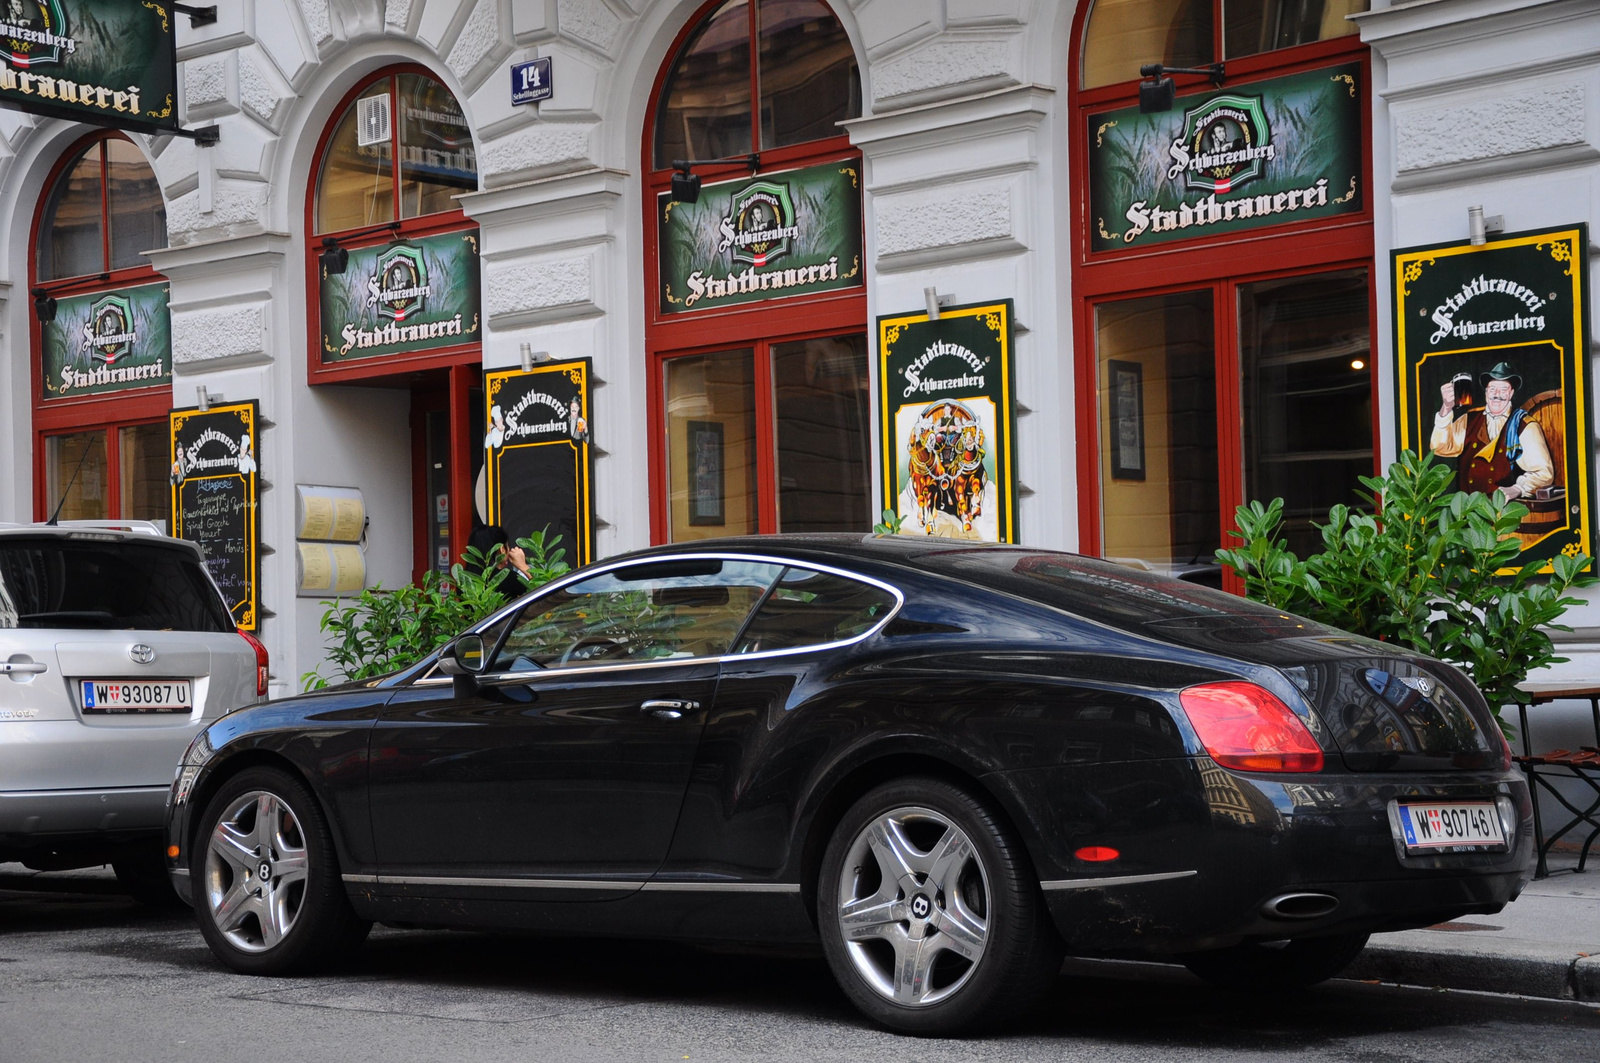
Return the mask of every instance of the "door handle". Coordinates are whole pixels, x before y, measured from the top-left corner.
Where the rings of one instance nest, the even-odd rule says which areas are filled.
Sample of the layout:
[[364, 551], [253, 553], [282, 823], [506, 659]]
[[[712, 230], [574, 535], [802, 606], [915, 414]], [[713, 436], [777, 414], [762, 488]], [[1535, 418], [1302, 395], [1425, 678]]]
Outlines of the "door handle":
[[661, 719], [680, 719], [685, 713], [695, 711], [700, 707], [698, 702], [690, 700], [668, 699], [654, 699], [644, 701], [640, 707], [642, 713], [654, 716]]
[[0, 662], [0, 674], [38, 674], [45, 673], [48, 669], [46, 664], [33, 662]]

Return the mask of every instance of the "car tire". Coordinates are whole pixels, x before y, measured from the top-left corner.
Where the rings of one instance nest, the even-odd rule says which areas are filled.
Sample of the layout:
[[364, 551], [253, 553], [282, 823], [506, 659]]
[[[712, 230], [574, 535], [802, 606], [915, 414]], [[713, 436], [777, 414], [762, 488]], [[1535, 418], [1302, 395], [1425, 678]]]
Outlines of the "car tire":
[[1369, 935], [1365, 933], [1351, 933], [1274, 942], [1245, 942], [1227, 948], [1184, 954], [1177, 957], [1189, 970], [1206, 982], [1224, 988], [1249, 990], [1255, 992], [1304, 989], [1335, 977], [1349, 965], [1366, 945]]
[[1045, 909], [1039, 883], [1023, 847], [997, 813], [967, 791], [939, 779], [911, 777], [880, 786], [859, 799], [842, 817], [823, 856], [817, 888], [817, 916], [827, 962], [846, 996], [868, 1017], [890, 1030], [924, 1037], [964, 1034], [1003, 1021], [1033, 1006], [1053, 984], [1062, 960], [1062, 946]]
[[162, 843], [152, 842], [147, 844], [127, 848], [113, 860], [111, 865], [120, 886], [136, 901], [149, 907], [161, 909], [184, 908], [185, 904], [175, 890], [169, 876]]
[[358, 946], [372, 925], [356, 917], [344, 889], [330, 829], [315, 799], [301, 780], [275, 767], [249, 768], [223, 783], [200, 818], [191, 854], [192, 891], [197, 922], [212, 951], [227, 965], [240, 973], [276, 975], [304, 973], [325, 968]]

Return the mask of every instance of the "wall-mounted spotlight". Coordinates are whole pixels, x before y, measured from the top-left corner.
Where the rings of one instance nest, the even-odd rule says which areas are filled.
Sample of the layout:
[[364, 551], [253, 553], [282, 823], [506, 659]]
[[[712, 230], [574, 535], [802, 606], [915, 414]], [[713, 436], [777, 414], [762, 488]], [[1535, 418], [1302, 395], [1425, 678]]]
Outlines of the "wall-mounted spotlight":
[[37, 320], [42, 324], [52, 322], [56, 319], [57, 307], [57, 300], [47, 292], [42, 290], [34, 290], [34, 302]]
[[1502, 233], [1505, 228], [1504, 215], [1485, 216], [1483, 206], [1468, 206], [1469, 241], [1472, 246], [1480, 246], [1486, 243], [1489, 235]]
[[[692, 167], [708, 165], [725, 165], [734, 160], [724, 159], [720, 160], [673, 160], [670, 188], [670, 197], [674, 202], [697, 203], [701, 185], [701, 178], [692, 171]], [[744, 158], [753, 176], [760, 169], [760, 157], [758, 153], [752, 153]]]
[[1167, 67], [1159, 63], [1142, 65], [1140, 69], [1141, 77], [1154, 80], [1139, 82], [1140, 113], [1159, 113], [1171, 110], [1176, 100], [1176, 89], [1173, 80], [1167, 74], [1186, 74], [1207, 75], [1215, 86], [1221, 87], [1225, 73], [1225, 64], [1220, 61], [1205, 67]]
[[332, 237], [325, 237], [322, 242], [324, 249], [319, 258], [323, 273], [329, 275], [337, 275], [345, 273], [348, 266], [349, 254], [348, 250], [339, 245], [336, 239]]

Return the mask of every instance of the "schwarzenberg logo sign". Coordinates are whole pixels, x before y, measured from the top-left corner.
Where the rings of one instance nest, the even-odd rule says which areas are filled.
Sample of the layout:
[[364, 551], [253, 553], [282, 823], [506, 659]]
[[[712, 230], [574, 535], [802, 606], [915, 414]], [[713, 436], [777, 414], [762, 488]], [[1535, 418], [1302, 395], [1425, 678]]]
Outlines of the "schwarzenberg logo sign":
[[704, 186], [697, 204], [677, 202], [664, 192], [659, 198], [660, 313], [669, 314], [858, 286], [864, 281], [861, 269], [861, 206], [857, 160], [845, 160], [751, 180], [743, 179]]
[[48, 400], [170, 383], [170, 326], [167, 303], [168, 284], [160, 282], [109, 291], [58, 298], [55, 319], [40, 325], [43, 399]]
[[0, 0], [0, 98], [32, 113], [150, 132], [178, 129], [175, 101], [175, 53], [169, 4], [128, 0]]
[[321, 271], [319, 288], [323, 363], [447, 347], [477, 341], [481, 336], [477, 234], [475, 230], [422, 237], [395, 243], [350, 249], [350, 257], [343, 275]]
[[1252, 91], [1212, 93], [1180, 100], [1185, 109], [1164, 114], [1141, 114], [1136, 107], [1091, 116], [1089, 121], [1091, 182], [1092, 250], [1102, 251], [1329, 216], [1360, 209], [1360, 64], [1347, 65], [1251, 84]]

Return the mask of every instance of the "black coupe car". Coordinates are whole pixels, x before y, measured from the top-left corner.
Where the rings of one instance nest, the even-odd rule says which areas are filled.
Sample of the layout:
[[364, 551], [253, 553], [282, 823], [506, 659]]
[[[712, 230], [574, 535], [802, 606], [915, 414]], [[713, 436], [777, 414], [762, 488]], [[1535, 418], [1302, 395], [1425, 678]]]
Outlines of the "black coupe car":
[[1308, 985], [1338, 973], [1371, 934], [1500, 910], [1530, 877], [1530, 794], [1481, 695], [1457, 669], [1222, 593], [1067, 553], [902, 536], [775, 536], [683, 544], [619, 557], [574, 573], [513, 604], [412, 668], [387, 678], [245, 708], [212, 724], [186, 752], [168, 806], [172, 876], [215, 953], [235, 970], [273, 975], [311, 969], [359, 943], [371, 922], [748, 942], [820, 942], [837, 981], [862, 1012], [891, 1029], [926, 1034], [961, 1032], [1017, 1013], [1049, 987], [1063, 954], [1173, 956], [1207, 979], [1238, 986]]

